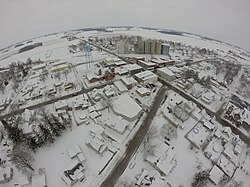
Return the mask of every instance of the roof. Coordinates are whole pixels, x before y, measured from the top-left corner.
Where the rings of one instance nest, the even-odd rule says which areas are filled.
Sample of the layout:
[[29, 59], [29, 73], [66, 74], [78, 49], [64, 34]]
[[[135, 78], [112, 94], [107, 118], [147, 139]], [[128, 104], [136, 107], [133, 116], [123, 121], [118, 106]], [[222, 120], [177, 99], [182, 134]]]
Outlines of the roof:
[[94, 136], [96, 137], [87, 140], [86, 143], [90, 145], [88, 146], [90, 146], [96, 151], [102, 154], [105, 150], [107, 146], [104, 144], [104, 142], [99, 139], [98, 136]]
[[217, 185], [220, 181], [224, 174], [223, 171], [221, 171], [215, 164], [209, 174], [209, 178]]
[[116, 81], [115, 83], [114, 81], [114, 84], [118, 90], [118, 91], [122, 92], [126, 92], [128, 90], [124, 84], [120, 81]]
[[165, 67], [157, 69], [158, 72], [161, 72], [168, 75], [169, 76], [175, 76], [175, 75], [169, 68]]
[[156, 75], [150, 71], [147, 70], [136, 74], [135, 75], [136, 77], [140, 79], [144, 80], [157, 77], [157, 75]]
[[132, 77], [122, 77], [121, 79], [126, 85], [135, 84], [138, 82]]
[[234, 173], [235, 168], [236, 169], [235, 165], [222, 154], [221, 155], [217, 163], [217, 164], [222, 170], [226, 174], [230, 177], [232, 177]]
[[46, 187], [47, 186], [46, 183], [45, 174], [41, 174], [41, 175], [32, 176], [32, 187]]
[[139, 88], [138, 87], [136, 91], [140, 94], [143, 95], [151, 92], [150, 91], [150, 90], [146, 88], [142, 87]]
[[99, 135], [103, 133], [104, 132], [104, 128], [102, 126], [98, 125], [94, 125], [90, 130], [90, 132], [91, 132], [97, 135], [99, 134]]
[[117, 131], [117, 132], [122, 134], [125, 130], [127, 126], [127, 122], [120, 117], [113, 115], [109, 115], [105, 120], [105, 125], [115, 131]]
[[130, 71], [143, 69], [142, 68], [142, 67], [136, 64], [126, 64], [128, 65], [126, 65], [122, 66]]
[[68, 149], [68, 151], [67, 151], [71, 159], [72, 158], [76, 156], [76, 155], [82, 152], [80, 146], [77, 144]]
[[25, 175], [22, 176], [17, 179], [18, 180], [18, 184], [21, 186], [26, 185], [30, 184], [29, 183], [28, 177]]
[[163, 143], [162, 143], [159, 148], [160, 149], [157, 149], [154, 155], [151, 155], [146, 158], [146, 162], [147, 161], [152, 165], [163, 173], [165, 174], [163, 175], [168, 175], [172, 168], [174, 167], [175, 163], [174, 159], [176, 152], [175, 147], [173, 146], [169, 146]]
[[56, 109], [65, 108], [63, 107], [68, 107], [68, 102], [65, 100], [60, 100], [56, 102], [55, 101], [55, 105], [54, 103]]
[[125, 116], [131, 119], [138, 115], [142, 110], [142, 108], [126, 93], [119, 96], [118, 97], [113, 103], [112, 108], [115, 112], [122, 115], [123, 116]]

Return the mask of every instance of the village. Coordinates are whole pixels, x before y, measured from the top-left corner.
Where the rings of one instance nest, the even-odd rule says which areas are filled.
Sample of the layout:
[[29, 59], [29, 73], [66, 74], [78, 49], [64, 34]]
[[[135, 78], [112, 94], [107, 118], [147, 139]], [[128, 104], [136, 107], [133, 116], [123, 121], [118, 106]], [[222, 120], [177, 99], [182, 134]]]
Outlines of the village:
[[[243, 52], [232, 47], [209, 41], [197, 40], [194, 45], [190, 44], [187, 36], [182, 36], [187, 44], [180, 42], [178, 37], [170, 35], [165, 40], [166, 34], [145, 29], [129, 28], [122, 29], [106, 28], [106, 30], [74, 31], [45, 36], [18, 44], [0, 52], [0, 62], [7, 65], [1, 68], [0, 107], [0, 183], [7, 187], [13, 186], [28, 187], [67, 186], [130, 186], [219, 186], [247, 186], [250, 182], [249, 178], [250, 172], [250, 108], [249, 59]], [[129, 156], [125, 165], [117, 168], [125, 156]], [[133, 143], [142, 131], [140, 138], [135, 147]], [[122, 173], [116, 178], [112, 173]]]

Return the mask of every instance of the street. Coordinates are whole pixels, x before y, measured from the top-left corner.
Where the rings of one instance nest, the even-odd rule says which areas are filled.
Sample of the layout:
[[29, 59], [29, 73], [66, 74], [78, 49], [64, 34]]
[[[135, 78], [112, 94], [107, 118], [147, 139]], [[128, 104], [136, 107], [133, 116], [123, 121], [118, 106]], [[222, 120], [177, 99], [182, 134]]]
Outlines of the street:
[[125, 155], [117, 164], [112, 170], [108, 176], [105, 180], [101, 185], [101, 187], [109, 187], [114, 186], [119, 177], [121, 176], [124, 171], [127, 167], [127, 166], [134, 154], [137, 150], [142, 142], [147, 133], [150, 128], [152, 120], [156, 113], [161, 103], [165, 97], [166, 86], [162, 86], [159, 91], [157, 95], [154, 103], [151, 109], [147, 115], [141, 126], [136, 134], [132, 140], [128, 143]]

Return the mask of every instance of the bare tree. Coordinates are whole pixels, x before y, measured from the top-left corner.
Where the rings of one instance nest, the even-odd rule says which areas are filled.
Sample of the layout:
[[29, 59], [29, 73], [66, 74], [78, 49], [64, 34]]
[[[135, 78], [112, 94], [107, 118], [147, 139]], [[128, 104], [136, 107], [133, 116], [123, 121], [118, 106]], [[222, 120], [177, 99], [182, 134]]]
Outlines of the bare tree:
[[155, 153], [155, 149], [157, 146], [154, 142], [154, 140], [157, 136], [158, 138], [158, 129], [155, 127], [154, 127], [150, 129], [145, 137], [143, 142], [143, 146], [144, 156], [145, 158], [154, 154]]
[[12, 152], [11, 157], [11, 162], [15, 165], [17, 169], [27, 173], [27, 172], [29, 173], [34, 171], [34, 168], [32, 166], [33, 161], [34, 163], [34, 159], [32, 155], [31, 154], [31, 150], [27, 148], [28, 147], [22, 144], [18, 144], [20, 145], [15, 145]]
[[205, 170], [198, 173], [196, 173], [193, 179], [192, 186], [193, 187], [203, 187], [207, 185], [209, 177], [209, 171], [207, 170]]
[[122, 178], [119, 178], [114, 186], [115, 187], [134, 187], [135, 185], [135, 183], [128, 178], [126, 177]]
[[0, 90], [4, 95], [5, 86], [1, 81], [0, 84]]
[[54, 77], [58, 79], [59, 80], [61, 80], [61, 73], [62, 72], [58, 71], [54, 73]]
[[164, 137], [170, 138], [171, 139], [177, 137], [177, 129], [167, 124], [164, 124], [161, 129], [161, 135]]
[[69, 69], [65, 69], [63, 72], [63, 73], [65, 77], [67, 82], [68, 76], [68, 75], [70, 71]]

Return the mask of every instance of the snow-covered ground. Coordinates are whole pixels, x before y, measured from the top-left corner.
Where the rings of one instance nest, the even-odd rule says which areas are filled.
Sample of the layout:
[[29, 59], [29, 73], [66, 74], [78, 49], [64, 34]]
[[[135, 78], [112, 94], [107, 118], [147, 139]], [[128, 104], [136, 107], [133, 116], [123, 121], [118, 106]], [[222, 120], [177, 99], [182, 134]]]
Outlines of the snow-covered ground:
[[[182, 42], [180, 46], [185, 48], [185, 55], [178, 50], [171, 49], [170, 53], [176, 61], [176, 65], [168, 67], [180, 77], [185, 70], [192, 69], [198, 72], [198, 78], [210, 76], [215, 78], [210, 89], [190, 80], [190, 88], [180, 88], [186, 84], [177, 80], [170, 83], [189, 97], [194, 99], [213, 112], [218, 111], [223, 104], [229, 101], [231, 94], [237, 94], [236, 89], [241, 81], [240, 76], [247, 73], [249, 58], [243, 59], [236, 56], [241, 54], [242, 50], [220, 42], [207, 40], [197, 36], [187, 34], [180, 36], [161, 33], [156, 30], [150, 30], [139, 28], [109, 28], [111, 32], [93, 31], [84, 32], [80, 31], [60, 33], [34, 39], [30, 42], [18, 47], [11, 47], [8, 52], [0, 52], [1, 66], [6, 67], [13, 62], [21, 61], [25, 62], [29, 60], [43, 62], [32, 66], [27, 75], [20, 84], [15, 94], [12, 88], [12, 81], [0, 95], [1, 100], [12, 99], [12, 104], [20, 104], [19, 108], [25, 108], [35, 106], [42, 106], [51, 113], [57, 116], [64, 115], [69, 116], [72, 124], [71, 128], [63, 132], [62, 136], [56, 139], [54, 143], [39, 149], [34, 155], [35, 161], [33, 166], [36, 170], [40, 168], [45, 168], [48, 186], [62, 187], [67, 186], [61, 178], [65, 169], [73, 162], [69, 155], [70, 149], [76, 145], [80, 146], [81, 151], [86, 158], [83, 162], [85, 179], [81, 182], [77, 182], [74, 186], [99, 186], [114, 166], [124, 155], [126, 145], [134, 136], [145, 118], [145, 111], [149, 110], [161, 85], [160, 81], [150, 85], [143, 85], [136, 81], [130, 90], [124, 83], [125, 91], [121, 91], [112, 83], [117, 82], [122, 83], [121, 78], [133, 76], [117, 74], [109, 80], [104, 80], [104, 77], [100, 78], [105, 73], [109, 73], [110, 68], [102, 65], [104, 60], [108, 59], [111, 61], [118, 58], [94, 46], [91, 53], [92, 63], [87, 63], [85, 53], [78, 50], [73, 53], [69, 50], [69, 45], [78, 45], [81, 39], [100, 37], [104, 38], [121, 35], [134, 36], [139, 35], [146, 38], [177, 42]], [[161, 158], [166, 171], [161, 171], [162, 177], [169, 184], [173, 186], [191, 186], [195, 173], [204, 170], [211, 170], [214, 164], [203, 152], [210, 152], [215, 146], [218, 150], [214, 156], [218, 159], [223, 151], [232, 148], [230, 140], [227, 147], [221, 148], [222, 142], [214, 137], [224, 133], [223, 128], [216, 131], [220, 124], [206, 126], [212, 119], [201, 110], [193, 103], [170, 90], [167, 95], [165, 102], [159, 108], [153, 120], [151, 130], [155, 131], [151, 142], [154, 149], [154, 155], [147, 154], [144, 141], [140, 146], [119, 181], [123, 182], [127, 181], [136, 182], [143, 169], [153, 170], [152, 160]], [[231, 55], [242, 67], [227, 89], [218, 84], [224, 81], [226, 70], [221, 70], [217, 75], [215, 62], [205, 61], [211, 59], [209, 55], [200, 55], [195, 53], [192, 64], [186, 65], [184, 61], [191, 56], [190, 50], [194, 51], [200, 48], [205, 48], [215, 51], [216, 58], [227, 58]], [[250, 184], [249, 177], [238, 167], [234, 177], [235, 181], [243, 181], [246, 185]], [[19, 54], [15, 54], [20, 48], [42, 41], [42, 46]], [[4, 185], [8, 187], [13, 186], [22, 174], [14, 168], [14, 179]], [[68, 99], [55, 102], [53, 99], [71, 95]], [[1, 115], [7, 114], [13, 110], [13, 105], [2, 112]], [[9, 161], [7, 154], [4, 149], [0, 156]], [[94, 150], [95, 144], [105, 148], [104, 150]], [[74, 35], [78, 37], [71, 40], [66, 38]], [[201, 92], [199, 97], [194, 97], [194, 93]], [[227, 54], [229, 50], [233, 51], [236, 55]], [[168, 155], [164, 155], [163, 149], [168, 150]], [[83, 94], [87, 89], [91, 90], [87, 94]], [[242, 146], [242, 150], [246, 153], [246, 147]], [[216, 186], [210, 181], [208, 186]], [[146, 60], [150, 59], [152, 55], [147, 55]], [[241, 160], [239, 166], [245, 167]], [[123, 55], [131, 58], [134, 55]], [[92, 82], [93, 77], [99, 80]], [[79, 109], [77, 104], [82, 104]], [[14, 166], [8, 161], [8, 165]], [[43, 76], [44, 71], [48, 73]], [[211, 98], [211, 102], [206, 102]], [[53, 103], [45, 103], [49, 101]]]

